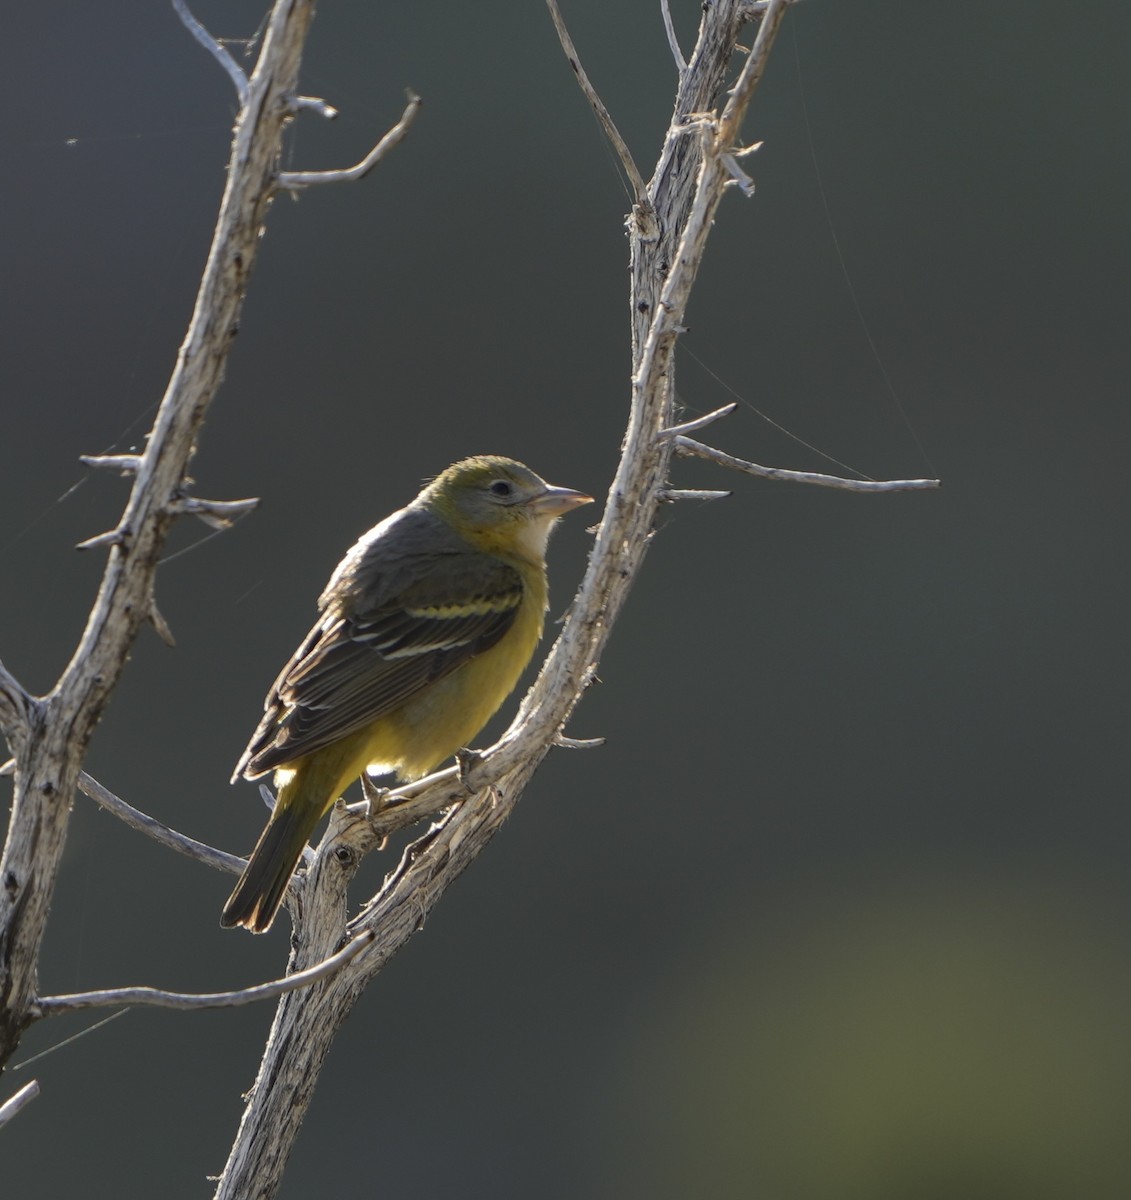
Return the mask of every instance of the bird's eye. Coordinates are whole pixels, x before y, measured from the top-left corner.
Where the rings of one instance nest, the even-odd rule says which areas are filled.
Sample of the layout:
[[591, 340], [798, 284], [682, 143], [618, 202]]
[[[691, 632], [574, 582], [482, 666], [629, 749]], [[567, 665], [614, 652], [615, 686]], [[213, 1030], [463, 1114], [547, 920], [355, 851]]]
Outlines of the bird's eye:
[[492, 494], [498, 497], [508, 497], [512, 495], [513, 490], [512, 486], [508, 481], [500, 479], [492, 482], [489, 489]]

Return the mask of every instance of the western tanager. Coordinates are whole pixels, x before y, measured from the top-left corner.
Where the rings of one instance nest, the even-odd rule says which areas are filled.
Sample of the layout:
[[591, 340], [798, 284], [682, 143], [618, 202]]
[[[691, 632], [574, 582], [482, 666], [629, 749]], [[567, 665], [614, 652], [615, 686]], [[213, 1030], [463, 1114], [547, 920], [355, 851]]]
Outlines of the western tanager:
[[451, 465], [411, 502], [364, 534], [338, 565], [319, 601], [320, 618], [277, 678], [265, 701], [265, 713], [232, 777], [255, 779], [273, 770], [278, 802], [224, 911], [220, 924], [262, 932], [270, 927], [304, 847], [318, 823], [348, 785], [366, 771], [395, 772], [405, 782], [422, 777], [473, 739], [515, 686], [541, 637], [548, 599], [544, 552], [555, 519], [592, 498], [580, 492], [551, 486], [523, 464], [503, 457], [479, 456]]

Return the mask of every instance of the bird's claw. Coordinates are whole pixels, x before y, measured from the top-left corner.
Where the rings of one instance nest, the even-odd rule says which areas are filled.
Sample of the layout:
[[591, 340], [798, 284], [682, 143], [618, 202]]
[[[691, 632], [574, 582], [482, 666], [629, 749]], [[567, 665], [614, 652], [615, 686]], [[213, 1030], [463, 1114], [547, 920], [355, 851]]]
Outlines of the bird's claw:
[[465, 747], [458, 750], [455, 755], [458, 771], [458, 776], [462, 785], [469, 795], [476, 795], [476, 789], [471, 785], [468, 777], [471, 770], [482, 760], [483, 756], [480, 752]]
[[[369, 821], [375, 820], [387, 806], [386, 802], [391, 790], [375, 784], [367, 773], [363, 773], [359, 778], [364, 796], [361, 801], [343, 806], [345, 810], [350, 815]], [[385, 849], [389, 837], [385, 834], [373, 848], [379, 851]]]
[[391, 789], [377, 785], [367, 773], [363, 773], [360, 777], [360, 781], [366, 806], [365, 815], [372, 820], [385, 806], [386, 801]]

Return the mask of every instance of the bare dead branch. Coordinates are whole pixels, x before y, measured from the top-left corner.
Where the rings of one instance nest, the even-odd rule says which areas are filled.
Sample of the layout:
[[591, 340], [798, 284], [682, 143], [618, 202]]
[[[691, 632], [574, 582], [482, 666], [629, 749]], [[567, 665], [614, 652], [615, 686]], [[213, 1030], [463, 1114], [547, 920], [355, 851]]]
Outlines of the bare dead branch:
[[19, 746], [27, 737], [32, 713], [37, 704], [0, 660], [0, 730], [5, 736], [13, 752], [18, 752]]
[[731, 178], [731, 182], [735, 185], [748, 197], [754, 196], [755, 188], [754, 179], [740, 167], [737, 160], [738, 154], [724, 154], [721, 161], [726, 168]]
[[141, 465], [142, 459], [140, 455], [132, 454], [123, 455], [79, 455], [79, 461], [89, 467], [117, 470], [124, 474], [135, 474]]
[[101, 585], [79, 644], [54, 689], [45, 697], [30, 736], [17, 746], [16, 797], [0, 870], [6, 886], [0, 890], [0, 1062], [6, 1061], [19, 1042], [35, 990], [37, 960], [65, 842], [70, 809], [85, 748], [127, 660], [129, 649], [149, 611], [155, 572], [173, 515], [169, 503], [179, 497], [204, 419], [220, 384], [276, 185], [275, 173], [306, 37], [316, 0], [276, 0], [235, 127], [223, 199], [188, 331], [137, 466], [127, 504], [115, 530], [87, 543], [109, 548]]
[[686, 422], [663, 429], [657, 434], [658, 439], [671, 439], [706, 427], [720, 419], [732, 414], [737, 407], [737, 403], [733, 402]]
[[228, 529], [238, 520], [256, 509], [260, 503], [260, 498], [249, 498], [231, 501], [221, 501], [209, 500], [193, 497], [175, 498], [170, 504], [170, 511], [178, 515], [194, 515], [211, 528], [218, 530]]
[[667, 488], [661, 490], [658, 495], [659, 500], [666, 503], [690, 500], [701, 501], [709, 501], [729, 498], [733, 493], [728, 491], [699, 489], [675, 489]]
[[291, 98], [291, 106], [294, 111], [312, 111], [328, 120], [335, 120], [339, 114], [339, 110], [321, 98], [297, 95]]
[[735, 84], [719, 121], [717, 147], [721, 154], [733, 154], [738, 145], [738, 134], [754, 91], [762, 79], [770, 53], [789, 0], [769, 0], [762, 14], [755, 42]]
[[125, 535], [121, 528], [116, 528], [87, 539], [77, 544], [75, 548], [79, 550], [88, 550], [106, 547], [114, 547], [122, 545], [125, 540]]
[[157, 605], [155, 595], [150, 595], [147, 617], [159, 637], [167, 647], [173, 648], [176, 646], [176, 641], [169, 624]]
[[25, 1107], [41, 1093], [38, 1081], [32, 1080], [18, 1091], [0, 1106], [0, 1129], [10, 1121]]
[[682, 76], [687, 69], [687, 65], [678, 42], [673, 23], [670, 10], [669, 0], [660, 0], [662, 16], [666, 34], [668, 41], [678, 73]]
[[[743, 19], [748, 21], [752, 20], [766, 12], [773, 0], [747, 0], [741, 7]], [[799, 2], [799, 0], [784, 0], [785, 5], [791, 5]]]
[[36, 1019], [55, 1016], [61, 1013], [96, 1007], [143, 1006], [169, 1008], [181, 1011], [193, 1011], [226, 1007], [235, 1007], [270, 999], [307, 987], [335, 973], [352, 960], [374, 940], [373, 933], [363, 932], [352, 939], [339, 951], [314, 966], [268, 983], [234, 991], [199, 994], [171, 992], [149, 987], [128, 987], [37, 998], [30, 1011]]
[[248, 95], [249, 83], [246, 75], [224, 46], [211, 35], [189, 10], [184, 0], [172, 0], [172, 4], [182, 22], [198, 43], [210, 52], [225, 70], [234, 84], [241, 106], [246, 104]]
[[939, 479], [913, 479], [880, 481], [870, 480], [857, 480], [817, 473], [794, 471], [762, 466], [736, 457], [694, 440], [679, 435], [675, 440], [676, 451], [681, 455], [703, 459], [727, 468], [770, 480], [814, 485], [855, 492], [876, 493], [938, 489], [941, 485]]
[[360, 162], [350, 168], [339, 170], [292, 172], [279, 172], [278, 179], [279, 185], [294, 192], [310, 186], [356, 181], [363, 178], [389, 153], [403, 140], [422, 105], [422, 99], [410, 90], [407, 105], [398, 121]]
[[579, 750], [584, 750], [600, 748], [606, 744], [606, 738], [602, 737], [583, 739], [576, 739], [560, 733], [553, 738], [553, 745], [560, 748]]
[[582, 91], [594, 112], [610, 144], [616, 153], [626, 173], [634, 195], [634, 214], [642, 230], [654, 237], [654, 215], [647, 188], [628, 147], [612, 119], [611, 115], [597, 93], [580, 62], [575, 46], [564, 22], [557, 0], [545, 0], [564, 53]]
[[246, 860], [214, 848], [182, 834], [152, 817], [133, 807], [110, 791], [84, 771], [78, 777], [78, 788], [106, 811], [117, 817], [130, 827], [163, 845], [210, 867], [238, 875], [246, 865]]

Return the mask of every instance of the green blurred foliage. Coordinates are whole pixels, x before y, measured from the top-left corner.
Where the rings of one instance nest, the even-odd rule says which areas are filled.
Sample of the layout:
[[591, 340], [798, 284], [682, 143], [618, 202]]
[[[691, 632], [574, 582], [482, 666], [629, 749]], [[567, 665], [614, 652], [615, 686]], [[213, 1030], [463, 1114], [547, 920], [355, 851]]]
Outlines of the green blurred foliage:
[[657, 996], [654, 1009], [643, 1014], [608, 1127], [609, 1197], [772, 1196], [779, 1200], [1025, 1200], [1116, 1200], [1131, 1193], [1131, 1146], [1126, 1133], [1131, 1101], [1131, 970], [1127, 932], [1114, 921], [1112, 903], [1084, 876], [954, 879], [902, 876], [840, 895], [817, 879], [807, 891], [778, 898], [783, 907], [769, 914], [750, 904], [735, 905], [676, 989]]

